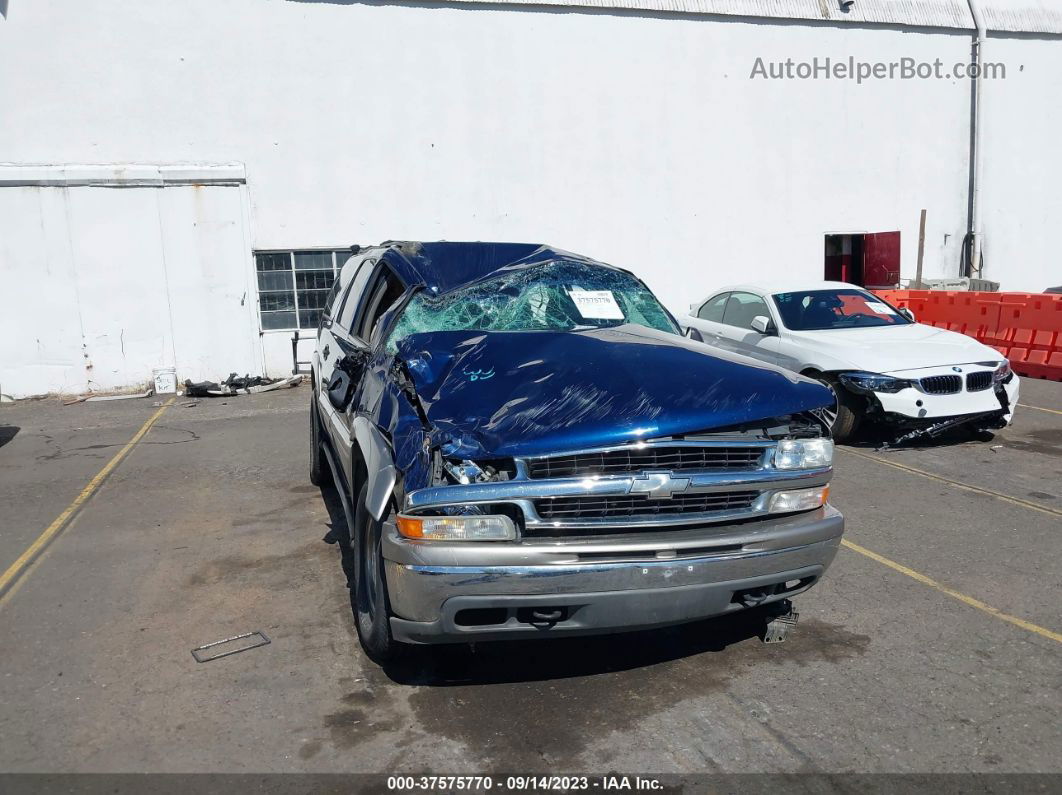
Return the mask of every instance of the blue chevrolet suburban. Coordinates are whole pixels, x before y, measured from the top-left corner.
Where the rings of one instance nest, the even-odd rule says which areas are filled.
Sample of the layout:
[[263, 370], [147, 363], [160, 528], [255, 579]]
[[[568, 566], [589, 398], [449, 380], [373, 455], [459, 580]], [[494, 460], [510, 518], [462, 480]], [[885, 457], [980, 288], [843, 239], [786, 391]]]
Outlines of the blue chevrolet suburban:
[[383, 663], [407, 645], [568, 636], [659, 627], [771, 605], [777, 607], [814, 584], [834, 558], [844, 527], [842, 516], [826, 502], [834, 449], [821, 411], [833, 398], [819, 383], [762, 363], [721, 352], [688, 338], [647, 287], [629, 272], [568, 252], [533, 244], [391, 242], [354, 251], [341, 270], [323, 313], [312, 363], [311, 481], [335, 481], [350, 532], [341, 540], [353, 564], [351, 586], [357, 632], [369, 657]]

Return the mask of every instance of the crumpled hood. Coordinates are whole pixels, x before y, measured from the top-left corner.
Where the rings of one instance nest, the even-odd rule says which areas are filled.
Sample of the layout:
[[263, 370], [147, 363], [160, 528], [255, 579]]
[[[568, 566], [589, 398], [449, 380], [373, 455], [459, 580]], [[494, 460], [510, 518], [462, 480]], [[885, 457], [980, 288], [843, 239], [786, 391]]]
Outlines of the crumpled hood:
[[398, 356], [408, 367], [423, 409], [433, 429], [431, 435], [446, 456], [465, 458], [535, 455], [708, 430], [820, 408], [833, 402], [829, 391], [816, 382], [763, 363], [717, 351], [682, 337], [631, 324], [618, 327], [574, 332], [445, 331], [410, 335], [399, 343]]
[[819, 331], [789, 332], [793, 341], [810, 350], [820, 352], [838, 360], [838, 366], [880, 373], [894, 373], [906, 370], [966, 364], [982, 361], [1002, 361], [1002, 355], [966, 335], [922, 324], [914, 323], [908, 325], [837, 329]]

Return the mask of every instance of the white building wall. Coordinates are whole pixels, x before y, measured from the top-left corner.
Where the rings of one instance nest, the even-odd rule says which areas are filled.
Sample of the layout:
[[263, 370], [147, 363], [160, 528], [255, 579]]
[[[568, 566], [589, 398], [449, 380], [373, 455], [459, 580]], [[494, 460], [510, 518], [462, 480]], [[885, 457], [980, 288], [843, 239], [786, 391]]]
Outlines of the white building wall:
[[985, 47], [985, 60], [1003, 62], [1009, 67], [1006, 81], [986, 81], [983, 90], [983, 222], [986, 241], [983, 256], [986, 278], [1001, 282], [1005, 290], [1040, 292], [1050, 286], [1062, 286], [1062, 253], [1056, 236], [1062, 216], [1062, 36], [1005, 36], [990, 35]]
[[[750, 81], [753, 60], [848, 58], [889, 61], [902, 57], [953, 64], [970, 58], [970, 32], [934, 28], [908, 29], [745, 19], [587, 13], [473, 6], [434, 7], [286, 0], [58, 2], [13, 0], [0, 29], [0, 158], [23, 162], [242, 161], [247, 167], [253, 248], [335, 246], [391, 239], [485, 239], [544, 242], [604, 259], [637, 272], [676, 311], [723, 283], [776, 276], [821, 278], [826, 232], [901, 230], [904, 277], [914, 276], [920, 209], [928, 209], [925, 276], [956, 276], [966, 227], [970, 93], [967, 81]], [[1000, 204], [991, 206], [987, 279], [1042, 289], [1044, 266], [1028, 264], [1027, 234], [1001, 231]], [[262, 345], [271, 374], [290, 370], [290, 333], [270, 334]], [[1053, 116], [1030, 140], [1044, 141], [1059, 130]], [[1055, 50], [1044, 46], [1044, 67], [1058, 63]], [[1058, 163], [1057, 149], [1036, 153]], [[213, 378], [239, 367], [220, 364]], [[1011, 97], [1012, 110], [1033, 100]]]

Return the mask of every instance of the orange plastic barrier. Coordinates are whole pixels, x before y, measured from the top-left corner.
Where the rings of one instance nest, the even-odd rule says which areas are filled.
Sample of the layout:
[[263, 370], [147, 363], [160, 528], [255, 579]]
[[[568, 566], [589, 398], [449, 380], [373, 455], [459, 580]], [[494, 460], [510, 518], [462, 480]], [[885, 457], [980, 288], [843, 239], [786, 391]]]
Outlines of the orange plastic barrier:
[[874, 290], [876, 294], [897, 307], [911, 309], [918, 322], [966, 334], [996, 349], [1009, 359], [1014, 370], [1023, 376], [1062, 381], [1062, 295], [1045, 294], [910, 290]]

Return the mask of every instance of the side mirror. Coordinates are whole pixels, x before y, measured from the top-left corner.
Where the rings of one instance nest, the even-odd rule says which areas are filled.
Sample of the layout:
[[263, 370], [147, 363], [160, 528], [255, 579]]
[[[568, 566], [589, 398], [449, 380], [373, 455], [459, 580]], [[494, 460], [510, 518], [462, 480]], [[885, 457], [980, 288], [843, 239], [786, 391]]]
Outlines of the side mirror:
[[690, 315], [696, 315], [700, 308], [701, 304], [690, 304]]
[[912, 322], [916, 321], [915, 315], [912, 310], [906, 307], [902, 307], [897, 311], [902, 315]]
[[329, 400], [333, 407], [340, 411], [344, 411], [352, 398], [354, 383], [349, 374], [337, 368], [333, 373], [329, 381], [327, 389]]
[[690, 326], [685, 329], [684, 336], [697, 342], [704, 342], [703, 336], [697, 328]]
[[753, 318], [750, 325], [753, 330], [763, 335], [772, 335], [776, 333], [775, 327], [770, 318], [760, 315]]
[[345, 410], [352, 399], [356, 384], [361, 380], [363, 370], [368, 358], [368, 352], [360, 349], [347, 354], [340, 359], [329, 381], [327, 389], [330, 403], [339, 411]]

